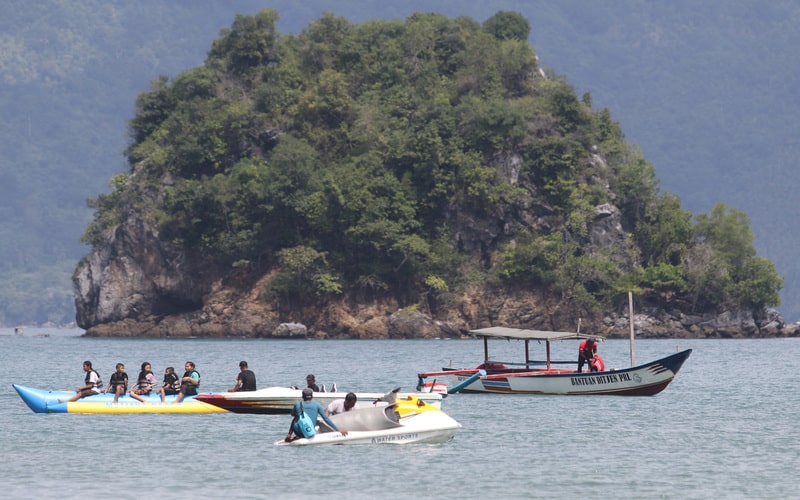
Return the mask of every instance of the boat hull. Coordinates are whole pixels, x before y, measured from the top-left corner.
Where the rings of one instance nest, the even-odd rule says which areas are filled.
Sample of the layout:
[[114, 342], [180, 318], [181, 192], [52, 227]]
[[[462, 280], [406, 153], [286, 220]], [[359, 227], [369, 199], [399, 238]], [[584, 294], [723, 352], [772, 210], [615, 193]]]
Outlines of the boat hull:
[[100, 413], [109, 414], [132, 413], [216, 413], [225, 412], [224, 409], [198, 401], [193, 396], [188, 396], [179, 403], [174, 403], [176, 396], [167, 396], [162, 404], [159, 395], [153, 394], [143, 397], [147, 403], [140, 402], [128, 395], [121, 396], [117, 403], [113, 403], [114, 394], [99, 394], [83, 398], [77, 401], [60, 403], [59, 400], [67, 400], [76, 394], [74, 391], [56, 391], [39, 389], [13, 384], [14, 388], [30, 409], [37, 413]]
[[451, 417], [439, 409], [426, 404], [419, 404], [417, 399], [412, 397], [399, 403], [392, 408], [380, 407], [371, 407], [344, 413], [332, 417], [337, 426], [348, 431], [347, 437], [336, 431], [331, 431], [323, 422], [318, 425], [319, 432], [311, 438], [302, 438], [287, 442], [283, 440], [275, 442], [275, 445], [287, 446], [342, 445], [347, 444], [358, 445], [381, 444], [430, 444], [443, 443], [452, 439], [461, 425]]
[[[196, 396], [197, 400], [234, 413], [277, 414], [288, 414], [296, 402], [302, 401], [302, 390], [280, 387], [270, 387], [256, 391], [221, 393], [204, 393]], [[402, 398], [410, 396], [417, 396], [426, 403], [437, 407], [441, 407], [442, 395], [434, 393], [399, 393], [397, 397]], [[335, 399], [342, 399], [346, 396], [347, 392], [314, 392], [313, 400], [325, 407]], [[384, 397], [386, 393], [356, 393], [359, 404], [370, 404]]]
[[[516, 373], [491, 373], [478, 377], [471, 383], [460, 389], [460, 392], [469, 393], [535, 394], [548, 395], [608, 395], [641, 396], [655, 395], [664, 390], [674, 378], [683, 364], [691, 353], [691, 348], [658, 360], [626, 369], [597, 372], [567, 372], [563, 370], [549, 371], [545, 370]], [[458, 375], [459, 380], [467, 379], [466, 375]]]

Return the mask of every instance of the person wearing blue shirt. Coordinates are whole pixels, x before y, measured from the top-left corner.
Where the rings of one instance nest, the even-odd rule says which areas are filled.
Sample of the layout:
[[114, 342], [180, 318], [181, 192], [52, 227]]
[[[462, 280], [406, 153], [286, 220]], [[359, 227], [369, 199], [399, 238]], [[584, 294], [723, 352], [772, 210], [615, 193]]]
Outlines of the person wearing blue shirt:
[[[313, 392], [309, 387], [302, 390], [302, 402], [296, 402], [291, 411], [293, 418], [287, 435], [284, 441], [289, 442], [295, 439], [304, 438], [305, 436], [297, 433], [294, 426], [300, 415], [302, 406], [302, 410], [315, 424], [319, 416], [334, 430], [340, 432], [343, 436], [347, 436], [348, 432], [337, 427], [325, 412], [323, 407], [318, 403], [312, 400], [313, 396]], [[293, 438], [293, 433], [296, 434]]]

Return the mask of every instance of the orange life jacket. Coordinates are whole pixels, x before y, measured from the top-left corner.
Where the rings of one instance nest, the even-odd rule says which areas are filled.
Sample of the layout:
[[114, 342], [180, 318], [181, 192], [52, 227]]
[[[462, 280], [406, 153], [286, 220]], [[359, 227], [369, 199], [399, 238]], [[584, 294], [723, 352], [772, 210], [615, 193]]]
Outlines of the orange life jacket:
[[596, 353], [593, 360], [589, 362], [590, 367], [592, 371], [605, 371], [605, 366], [602, 358], [598, 355]]

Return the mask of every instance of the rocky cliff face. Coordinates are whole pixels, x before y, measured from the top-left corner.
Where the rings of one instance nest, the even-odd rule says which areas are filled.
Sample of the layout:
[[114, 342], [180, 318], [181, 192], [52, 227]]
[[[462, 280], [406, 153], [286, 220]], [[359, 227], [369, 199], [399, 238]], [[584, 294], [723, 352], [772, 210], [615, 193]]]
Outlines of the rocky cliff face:
[[[629, 333], [627, 309], [602, 315], [579, 310], [567, 299], [539, 290], [499, 290], [488, 288], [475, 288], [434, 307], [424, 303], [404, 308], [392, 297], [376, 297], [368, 301], [358, 300], [348, 295], [315, 304], [288, 305], [268, 294], [271, 272], [257, 277], [204, 267], [202, 259], [190, 256], [159, 240], [157, 230], [136, 214], [129, 214], [103, 245], [97, 245], [78, 267], [74, 280], [78, 324], [90, 336], [118, 336], [281, 337], [308, 336], [320, 338], [416, 338], [459, 337], [470, 329], [497, 325], [518, 326], [546, 330], [575, 330], [580, 322], [582, 330], [609, 337], [627, 337]], [[721, 314], [695, 316], [678, 311], [649, 307], [634, 316], [637, 335], [641, 337], [699, 337], [704, 338], [798, 336], [800, 328], [797, 324], [787, 325], [776, 311], [728, 311]], [[614, 206], [598, 207], [598, 215], [589, 233], [593, 244], [620, 249], [625, 239]], [[487, 245], [504, 224], [493, 227], [473, 225], [466, 219], [459, 234], [462, 244], [477, 248]]]
[[200, 308], [209, 289], [209, 280], [186, 263], [185, 256], [159, 241], [156, 232], [140, 218], [130, 217], [120, 224], [108, 238], [106, 245], [96, 247], [79, 265], [74, 278], [76, 297], [77, 322], [83, 329], [96, 325], [146, 317], [168, 316], [194, 310]]

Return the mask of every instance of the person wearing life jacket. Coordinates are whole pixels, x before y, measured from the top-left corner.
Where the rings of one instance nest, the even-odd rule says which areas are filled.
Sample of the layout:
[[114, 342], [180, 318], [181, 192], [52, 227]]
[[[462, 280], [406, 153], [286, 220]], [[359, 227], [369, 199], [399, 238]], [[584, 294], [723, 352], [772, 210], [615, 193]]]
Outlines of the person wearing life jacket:
[[138, 400], [143, 403], [146, 401], [140, 396], [149, 395], [156, 383], [156, 379], [152, 372], [150, 362], [143, 362], [141, 366], [141, 370], [137, 378], [137, 382], [132, 388], [129, 394], [133, 398]]
[[127, 392], [128, 380], [128, 376], [125, 370], [125, 366], [121, 363], [117, 363], [115, 372], [111, 375], [109, 383], [104, 392], [109, 392], [113, 391], [115, 396], [114, 395], [113, 403], [117, 403], [120, 396]]
[[591, 362], [597, 352], [597, 341], [593, 338], [589, 338], [580, 343], [579, 347], [578, 366], [577, 372], [581, 374], [584, 363], [588, 363], [591, 370]]
[[188, 360], [185, 364], [185, 372], [181, 380], [180, 390], [174, 403], [180, 403], [185, 396], [192, 396], [198, 394], [197, 389], [200, 384], [200, 375], [195, 369], [195, 364]]
[[98, 373], [94, 370], [93, 370], [91, 361], [83, 361], [83, 369], [86, 373], [84, 383], [84, 385], [76, 389], [76, 395], [67, 400], [59, 400], [59, 403], [72, 402], [76, 401], [79, 399], [101, 393], [100, 392], [102, 387], [102, 381]]
[[592, 372], [604, 371], [605, 369], [604, 362], [601, 356], [596, 353], [593, 358], [589, 363], [589, 367]]
[[164, 403], [166, 395], [175, 395], [179, 393], [181, 384], [179, 378], [175, 372], [173, 367], [170, 366], [165, 369], [165, 374], [163, 380], [163, 385], [157, 389], [157, 391], [161, 398], [161, 402]]

